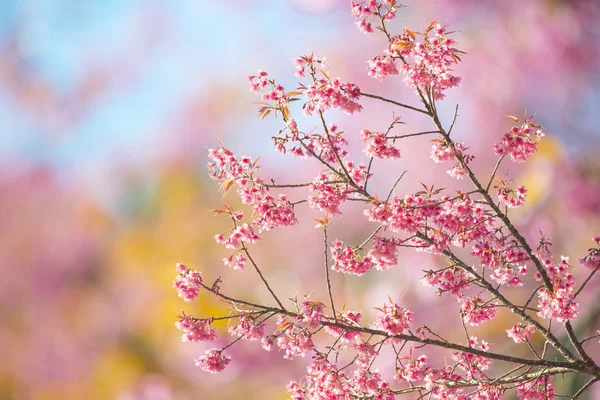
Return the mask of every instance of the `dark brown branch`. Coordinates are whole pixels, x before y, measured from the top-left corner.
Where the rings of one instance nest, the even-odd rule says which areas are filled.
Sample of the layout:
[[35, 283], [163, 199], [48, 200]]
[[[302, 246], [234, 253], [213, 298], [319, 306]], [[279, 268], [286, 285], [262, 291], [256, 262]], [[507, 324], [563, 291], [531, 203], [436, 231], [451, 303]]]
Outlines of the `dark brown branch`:
[[[481, 383], [493, 385], [503, 385], [538, 379], [541, 377], [567, 373], [577, 372], [571, 370], [559, 367], [554, 368], [547, 368], [541, 373], [537, 372], [533, 372], [512, 377], [508, 377], [501, 379], [469, 380], [471, 381], [448, 381], [444, 380], [439, 382], [440, 385], [444, 385], [453, 388], [461, 388], [477, 386]], [[393, 390], [393, 394], [405, 394], [420, 390], [426, 390], [426, 386], [414, 386], [405, 389]]]
[[[502, 354], [489, 352], [441, 340], [424, 338], [410, 334], [403, 334], [391, 335], [384, 331], [355, 325], [350, 325], [333, 320], [323, 318], [320, 323], [324, 326], [328, 326], [350, 331], [355, 331], [382, 337], [400, 339], [417, 343], [455, 350], [488, 358], [507, 362], [532, 366], [544, 366], [550, 368], [563, 368], [565, 372], [572, 371], [585, 372], [581, 363], [545, 360], [533, 360]], [[247, 305], [253, 307], [269, 312], [273, 312], [291, 317], [295, 319], [300, 315], [287, 310], [259, 305], [249, 302], [232, 298], [221, 293], [216, 293], [208, 286], [201, 284], [202, 287], [221, 298], [231, 302]]]

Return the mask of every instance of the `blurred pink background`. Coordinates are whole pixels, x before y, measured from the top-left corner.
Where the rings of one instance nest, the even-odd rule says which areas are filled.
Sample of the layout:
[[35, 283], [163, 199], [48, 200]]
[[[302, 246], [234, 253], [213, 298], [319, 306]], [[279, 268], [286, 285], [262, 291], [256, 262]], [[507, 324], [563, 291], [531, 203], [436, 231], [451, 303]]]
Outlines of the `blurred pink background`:
[[[0, 19], [0, 223], [0, 400], [109, 399], [283, 399], [288, 380], [300, 374], [303, 366], [243, 342], [231, 367], [222, 376], [208, 376], [192, 364], [205, 347], [182, 343], [173, 324], [182, 310], [198, 315], [223, 312], [223, 305], [208, 298], [190, 305], [181, 303], [171, 286], [179, 260], [213, 278], [223, 275], [227, 291], [264, 301], [265, 294], [248, 270], [243, 278], [221, 265], [226, 250], [214, 243], [213, 235], [227, 228], [227, 222], [207, 212], [221, 204], [216, 185], [205, 172], [207, 148], [217, 145], [217, 137], [239, 155], [261, 156], [265, 174], [285, 181], [310, 179], [314, 170], [274, 152], [270, 141], [280, 122], [256, 119], [256, 99], [248, 90], [246, 76], [263, 68], [291, 91], [295, 86], [293, 57], [313, 52], [327, 57], [332, 75], [355, 82], [364, 90], [415, 105], [416, 99], [399, 78], [380, 82], [367, 77], [367, 62], [386, 47], [382, 36], [362, 34], [355, 26], [346, 0], [234, 1], [47, 1], [1, 1]], [[488, 175], [494, 164], [492, 146], [511, 125], [504, 115], [534, 113], [547, 132], [537, 155], [526, 165], [505, 164], [499, 173], [529, 187], [528, 207], [516, 214], [528, 237], [536, 238], [540, 228], [554, 239], [556, 254], [583, 256], [592, 236], [600, 233], [600, 130], [596, 121], [600, 102], [600, 3], [593, 0], [466, 1], [407, 1], [390, 28], [420, 30], [434, 20], [451, 25], [460, 49], [467, 52], [457, 74], [463, 78], [460, 88], [449, 90], [441, 115], [449, 121], [456, 103], [460, 104], [456, 134], [477, 156], [474, 168]], [[442, 326], [454, 323], [433, 292], [419, 284], [420, 271], [440, 262], [422, 254], [403, 252], [398, 268], [359, 279], [334, 276], [336, 298], [348, 300], [350, 309], [369, 309], [390, 294]], [[310, 222], [269, 236], [253, 249], [280, 293], [325, 295], [321, 287], [321, 238]], [[329, 119], [360, 141], [360, 129], [384, 130], [395, 110], [407, 124], [398, 129], [406, 133], [431, 128], [424, 119], [363, 98], [364, 112], [351, 118], [334, 112]], [[397, 191], [403, 194], [418, 187], [418, 181], [448, 185], [444, 167], [428, 161], [430, 142], [416, 138], [402, 143], [403, 157], [393, 171], [409, 170]], [[356, 218], [335, 233], [341, 240], [358, 241], [371, 232], [364, 218]], [[383, 192], [398, 175], [385, 174], [392, 164], [381, 164], [376, 185]], [[505, 327], [493, 323], [478, 330], [500, 343]], [[301, 213], [309, 221], [320, 215], [307, 209]], [[600, 317], [594, 313], [587, 323], [597, 325]], [[590, 307], [596, 299], [586, 298], [581, 307]], [[314, 120], [302, 119], [303, 128], [309, 129]]]

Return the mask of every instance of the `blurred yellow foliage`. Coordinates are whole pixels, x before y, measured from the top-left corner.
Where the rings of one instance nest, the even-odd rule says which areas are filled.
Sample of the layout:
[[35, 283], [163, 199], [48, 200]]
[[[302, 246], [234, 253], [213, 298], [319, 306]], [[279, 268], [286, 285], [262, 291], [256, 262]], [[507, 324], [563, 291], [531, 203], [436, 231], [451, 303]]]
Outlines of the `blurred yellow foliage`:
[[563, 145], [556, 138], [547, 136], [542, 139], [538, 145], [538, 152], [534, 154], [528, 163], [523, 173], [515, 187], [523, 185], [528, 189], [526, 202], [528, 206], [533, 207], [537, 205], [547, 197], [550, 191], [553, 180], [552, 176], [553, 174], [552, 167], [564, 157]]

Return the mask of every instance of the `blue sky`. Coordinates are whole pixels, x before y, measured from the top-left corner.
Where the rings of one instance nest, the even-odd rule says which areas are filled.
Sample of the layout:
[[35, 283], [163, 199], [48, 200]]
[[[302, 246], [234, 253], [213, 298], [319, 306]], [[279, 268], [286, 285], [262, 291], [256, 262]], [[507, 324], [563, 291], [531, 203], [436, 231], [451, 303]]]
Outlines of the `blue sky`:
[[[53, 112], [32, 113], [0, 89], [0, 119], [4, 125], [0, 135], [0, 154], [6, 159], [15, 159], [29, 163], [42, 162], [67, 175], [93, 171], [101, 172], [116, 154], [129, 156], [132, 161], [141, 161], [148, 152], [157, 151], [156, 147], [177, 116], [177, 110], [188, 101], [203, 94], [209, 98], [216, 84], [245, 90], [245, 76], [260, 67], [291, 79], [291, 61], [300, 51], [326, 47], [342, 40], [352, 20], [348, 12], [311, 13], [295, 6], [293, 1], [229, 1], [225, 2], [189, 0], [170, 1], [136, 0], [102, 1], [50, 0], [5, 1], [0, 6], [0, 47], [15, 44], [22, 62], [18, 65], [26, 79], [42, 80], [51, 87], [60, 109], [68, 114], [80, 105], [67, 103], [78, 84], [92, 70], [109, 71], [110, 78], [121, 82], [102, 92], [78, 118], [67, 124], [56, 123]], [[598, 105], [598, 90], [590, 90], [587, 115]], [[363, 40], [356, 31], [352, 40]]]

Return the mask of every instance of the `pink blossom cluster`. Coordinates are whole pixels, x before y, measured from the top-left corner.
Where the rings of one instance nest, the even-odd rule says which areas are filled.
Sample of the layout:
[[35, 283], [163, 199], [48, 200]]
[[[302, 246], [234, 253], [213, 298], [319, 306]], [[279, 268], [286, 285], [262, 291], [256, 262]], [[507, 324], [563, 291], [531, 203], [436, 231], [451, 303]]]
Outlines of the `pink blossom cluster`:
[[336, 163], [338, 158], [344, 158], [348, 153], [344, 147], [348, 146], [347, 139], [343, 136], [343, 132], [339, 131], [337, 125], [331, 125], [325, 135], [311, 135], [306, 142], [306, 147], [309, 151], [308, 156], [313, 153], [318, 154], [320, 158], [329, 163]]
[[[428, 392], [433, 399], [449, 399], [464, 400], [469, 399], [486, 400], [503, 398], [504, 389], [500, 386], [483, 383], [479, 384], [476, 392], [466, 396], [462, 388], [450, 386], [449, 383], [456, 382], [483, 376], [483, 371], [488, 369], [492, 365], [486, 357], [464, 353], [454, 353], [453, 357], [457, 362], [457, 366], [446, 366], [438, 369], [427, 365], [427, 356], [412, 357], [412, 350], [409, 356], [399, 357], [402, 361], [397, 369], [396, 379], [405, 381], [413, 385], [417, 384], [421, 381], [425, 381]], [[456, 367], [458, 367], [468, 373], [468, 378], [456, 373]], [[471, 337], [470, 344], [474, 349], [477, 345], [477, 338]], [[483, 340], [480, 349], [487, 352], [488, 346]]]
[[246, 340], [255, 341], [260, 340], [263, 338], [266, 325], [264, 322], [258, 324], [254, 317], [245, 313], [239, 317], [239, 323], [235, 326], [230, 326], [228, 330], [230, 334], [234, 336], [241, 337]]
[[450, 267], [437, 271], [429, 270], [423, 278], [423, 283], [429, 286], [438, 287], [439, 294], [447, 292], [454, 296], [459, 300], [464, 296], [462, 292], [468, 289], [471, 278], [463, 269], [456, 267]]
[[353, 391], [363, 394], [365, 397], [380, 400], [394, 400], [395, 397], [393, 393], [390, 389], [389, 384], [386, 380], [382, 379], [381, 374], [377, 371], [362, 368], [354, 371], [352, 376], [348, 382]]
[[318, 192], [314, 195], [308, 197], [308, 201], [311, 208], [315, 209], [332, 216], [341, 216], [342, 212], [339, 208], [343, 202], [347, 200], [348, 196], [348, 189], [346, 184], [333, 184], [328, 182], [336, 179], [336, 176], [329, 175], [322, 173], [314, 179], [310, 187], [310, 191]]
[[352, 114], [356, 112], [360, 112], [363, 108], [358, 101], [361, 95], [360, 89], [356, 84], [349, 82], [343, 82], [338, 78], [315, 78], [315, 83], [302, 89], [302, 93], [309, 99], [303, 106], [303, 110], [306, 115], [311, 115], [316, 112], [322, 112], [332, 108], [337, 108], [347, 114]]
[[457, 381], [463, 378], [460, 374], [456, 373], [456, 368], [449, 365], [444, 366], [446, 367], [438, 368], [429, 367], [424, 378], [426, 389], [432, 392], [432, 398], [437, 399], [463, 399], [463, 389], [450, 387], [446, 384], [453, 381]]
[[313, 350], [315, 346], [312, 339], [312, 335], [306, 328], [300, 327], [295, 324], [287, 322], [282, 316], [279, 321], [279, 326], [282, 327], [283, 332], [277, 337], [276, 343], [279, 348], [285, 351], [284, 358], [291, 360], [295, 357], [305, 357], [307, 351]]
[[597, 236], [592, 238], [592, 239], [596, 244], [597, 247], [588, 249], [588, 254], [584, 257], [579, 259], [580, 263], [590, 269], [595, 270], [600, 267], [600, 236]]
[[328, 362], [327, 359], [320, 357], [315, 357], [312, 364], [308, 368], [308, 373], [304, 378], [304, 382], [302, 385], [292, 380], [288, 386], [288, 391], [291, 395], [291, 400], [306, 400], [313, 399], [318, 400], [341, 399], [350, 398], [350, 390], [347, 384], [346, 377], [344, 372], [337, 372], [337, 366]]
[[[364, 182], [373, 175], [367, 171], [367, 166], [361, 163], [357, 164], [349, 160], [341, 160], [347, 155], [347, 151], [340, 146], [347, 145], [347, 141], [341, 135], [342, 132], [337, 132], [337, 126], [333, 125], [327, 133], [328, 139], [317, 135], [317, 138], [310, 138], [307, 147], [311, 151], [310, 155], [319, 153], [318, 157], [327, 162], [343, 162], [343, 171], [346, 176], [341, 177], [336, 173], [331, 173], [327, 174], [323, 172], [316, 177], [310, 185], [309, 190], [317, 193], [308, 197], [308, 202], [311, 207], [324, 213], [331, 216], [338, 217], [342, 215], [342, 211], [338, 208], [350, 197], [349, 193], [354, 191], [353, 187], [350, 182], [354, 183], [360, 188], [364, 188]], [[334, 144], [332, 148], [331, 143]]]
[[[254, 227], [249, 224], [245, 223], [241, 225], [234, 228], [231, 232], [227, 238], [222, 234], [215, 235], [215, 240], [217, 243], [224, 244], [226, 248], [237, 249], [241, 247], [243, 242], [253, 244], [261, 238], [255, 233]], [[242, 270], [244, 265], [237, 265], [238, 269]]]
[[368, 167], [363, 163], [356, 164], [352, 161], [345, 161], [345, 167], [351, 180], [357, 184], [360, 189], [364, 189], [364, 183], [367, 179], [372, 177], [374, 175], [368, 171]]
[[176, 267], [178, 274], [173, 283], [173, 287], [178, 291], [178, 296], [187, 302], [194, 300], [198, 295], [203, 280], [199, 272], [187, 268], [184, 264], [178, 263]]
[[453, 168], [447, 171], [447, 172], [452, 178], [459, 179], [463, 179], [467, 172], [466, 168], [462, 165], [460, 163], [456, 163], [453, 167]]
[[195, 360], [195, 364], [200, 367], [205, 371], [215, 374], [223, 371], [230, 362], [231, 358], [222, 354], [222, 351], [215, 349], [211, 349], [206, 351], [204, 355]]
[[331, 78], [324, 64], [324, 58], [320, 59], [313, 55], [296, 58], [296, 76], [305, 76], [308, 68], [313, 83], [308, 86], [301, 84], [298, 93], [303, 94], [308, 100], [302, 108], [305, 115], [311, 115], [316, 112], [320, 113], [332, 108], [336, 108], [341, 110], [347, 114], [351, 114], [362, 111], [362, 107], [358, 101], [361, 95], [360, 89], [356, 84], [349, 82], [343, 82], [338, 78]]
[[410, 311], [392, 302], [390, 305], [385, 304], [383, 308], [379, 308], [377, 309], [383, 313], [383, 315], [378, 316], [372, 325], [372, 328], [376, 329], [380, 329], [391, 335], [399, 335], [407, 332], [412, 322], [413, 313]]
[[330, 362], [323, 356], [317, 355], [314, 359], [312, 364], [307, 368], [307, 374], [303, 379], [301, 384], [292, 380], [288, 386], [288, 391], [291, 395], [291, 400], [342, 400], [352, 398], [355, 394], [359, 393], [372, 398], [383, 400], [393, 400], [394, 397], [388, 386], [387, 382], [382, 379], [379, 373], [364, 369], [355, 370], [352, 376], [347, 376], [344, 371], [338, 371], [338, 366]]
[[[466, 164], [473, 160], [474, 156], [463, 153], [466, 149], [463, 143], [454, 143], [453, 145], [449, 145], [447, 141], [437, 139], [433, 141], [436, 143], [432, 146], [431, 157], [435, 163], [440, 163], [446, 160], [453, 160], [456, 156], [458, 154]], [[461, 162], [456, 162], [452, 169], [448, 170], [447, 173], [452, 177], [458, 179], [462, 179], [466, 173], [466, 170], [464, 166]]]
[[464, 399], [463, 389], [450, 386], [446, 384], [453, 381], [457, 381], [463, 378], [461, 375], [457, 374], [452, 366], [449, 365], [440, 369], [430, 368], [425, 376], [426, 389], [431, 392], [431, 397], [436, 400], [457, 399]]
[[293, 206], [285, 194], [281, 194], [276, 197], [272, 196], [266, 186], [262, 185], [260, 180], [256, 180], [251, 187], [244, 187], [239, 191], [243, 204], [247, 204], [251, 206], [255, 217], [255, 222], [260, 232], [265, 231], [269, 231], [280, 227], [296, 225], [297, 221]]
[[436, 206], [433, 205], [434, 201], [419, 195], [416, 194], [412, 195], [408, 195], [403, 199], [393, 196], [388, 202], [380, 202], [373, 207], [364, 211], [370, 222], [379, 222], [392, 232], [406, 231], [407, 232], [416, 232], [427, 217], [432, 216], [436, 211]]
[[381, 223], [389, 230], [393, 232], [405, 231], [413, 235], [426, 225], [435, 228], [426, 241], [423, 237], [411, 239], [410, 244], [437, 254], [443, 253], [450, 243], [460, 247], [464, 247], [471, 242], [475, 247], [481, 240], [491, 240], [495, 237], [492, 229], [493, 221], [484, 211], [483, 207], [469, 199], [467, 195], [462, 194], [453, 200], [446, 196], [435, 199], [423, 192], [405, 196], [404, 200], [393, 196], [388, 202], [379, 202], [373, 207], [364, 211], [370, 221]]
[[213, 318], [203, 319], [198, 319], [184, 315], [179, 317], [180, 319], [175, 324], [178, 329], [183, 332], [182, 339], [183, 342], [213, 341], [216, 337], [216, 331], [214, 327], [212, 327]]
[[398, 261], [397, 250], [397, 241], [394, 239], [386, 239], [378, 236], [373, 239], [373, 244], [367, 255], [374, 264], [377, 270], [386, 270], [397, 265]]
[[450, 236], [446, 233], [438, 230], [431, 233], [427, 239], [417, 237], [413, 238], [408, 241], [408, 245], [415, 247], [416, 251], [421, 252], [425, 252], [433, 254], [440, 255], [447, 251], [450, 244]]
[[[342, 342], [349, 342], [355, 339], [359, 340], [362, 334], [359, 331], [332, 326], [328, 325], [324, 327], [326, 332], [334, 336], [339, 337]], [[360, 327], [360, 320], [362, 316], [362, 312], [356, 312], [348, 310], [344, 310], [338, 317], [338, 321], [347, 325]], [[367, 353], [371, 354], [372, 347], [364, 343], [361, 345], [357, 345]]]
[[[232, 152], [224, 147], [215, 149], [209, 149], [209, 174], [212, 179], [222, 181], [222, 190], [227, 191], [235, 182], [239, 187], [238, 193], [242, 200], [242, 203], [251, 206], [255, 216], [254, 221], [260, 232], [272, 230], [279, 227], [295, 225], [297, 221], [292, 205], [284, 194], [277, 197], [271, 196], [269, 188], [265, 186], [260, 178], [255, 176], [256, 162], [249, 157], [242, 157], [238, 160]], [[218, 243], [223, 243], [229, 248], [239, 248], [240, 240], [252, 243], [258, 239], [252, 226], [247, 224], [242, 227], [237, 227], [228, 239], [217, 238]], [[233, 215], [236, 220], [240, 220], [244, 214], [238, 212]]]
[[[465, 352], [455, 352], [453, 355], [453, 359], [458, 363], [458, 367], [467, 373], [471, 379], [480, 379], [485, 377], [484, 371], [488, 370], [492, 364], [492, 360], [484, 356]], [[485, 352], [489, 351], [489, 345], [486, 341], [482, 340], [480, 346], [477, 337], [471, 336], [469, 343], [469, 347], [475, 348], [479, 346], [481, 350]]]
[[[406, 196], [403, 200], [394, 197], [387, 202], [380, 202], [364, 212], [371, 221], [379, 222], [392, 232], [404, 231], [414, 235], [427, 225], [432, 230], [427, 238], [413, 238], [408, 242], [413, 246], [420, 246], [421, 250], [425, 250], [438, 254], [443, 253], [450, 244], [460, 247], [472, 246], [471, 254], [479, 258], [479, 263], [492, 269], [492, 279], [503, 285], [516, 287], [522, 285], [522, 278], [527, 272], [526, 266], [517, 264], [527, 259], [525, 252], [512, 240], [498, 237], [495, 227], [495, 218], [489, 216], [484, 207], [470, 199], [468, 195], [463, 194], [452, 200], [446, 196], [436, 200], [423, 193]], [[470, 277], [460, 268], [450, 268], [436, 273], [430, 271], [424, 278], [425, 283], [439, 288], [442, 292], [449, 291], [458, 298], [462, 298], [461, 292], [467, 288]], [[467, 313], [467, 319], [474, 318], [472, 322], [483, 316], [492, 317], [493, 307]], [[349, 258], [353, 253], [346, 249], [346, 254]], [[371, 267], [370, 265], [358, 264], [362, 268]]]
[[508, 287], [519, 287], [523, 286], [523, 282], [518, 275], [525, 275], [527, 272], [527, 266], [520, 266], [516, 268], [504, 267], [496, 268], [490, 278], [494, 279], [499, 285], [504, 285]]
[[[276, 85], [273, 80], [267, 80], [268, 73], [260, 70], [256, 76], [251, 75], [247, 77], [250, 84], [250, 90], [257, 94], [261, 94], [264, 101], [271, 102], [281, 106], [288, 103], [287, 96], [284, 87], [280, 85]], [[261, 93], [261, 90], [266, 88], [270, 85], [271, 90]]]
[[374, 268], [378, 270], [386, 270], [396, 265], [398, 261], [397, 254], [397, 242], [393, 239], [386, 239], [379, 237], [375, 237], [371, 248], [364, 257], [360, 255], [359, 249], [348, 246], [343, 247], [343, 242], [339, 240], [334, 241], [333, 246], [331, 250], [334, 263], [331, 269], [338, 272], [359, 276]]
[[269, 336], [264, 336], [261, 341], [261, 346], [264, 350], [269, 352], [273, 349], [275, 336], [271, 335]]
[[[356, 365], [362, 368], [365, 368], [371, 365], [375, 357], [379, 354], [375, 347], [367, 342], [361, 339], [359, 334], [357, 339], [352, 344], [352, 349], [357, 352], [356, 362], [355, 360]], [[352, 330], [348, 332], [353, 332]]]
[[322, 70], [326, 70], [326, 57], [319, 58], [312, 55], [310, 56], [298, 57], [294, 59], [296, 71], [295, 76], [299, 78], [306, 77], [306, 71], [308, 68], [310, 74], [312, 75], [316, 73], [317, 69]]
[[397, 369], [395, 379], [401, 379], [407, 382], [413, 383], [421, 381], [425, 378], [426, 373], [430, 372], [430, 368], [427, 363], [427, 355], [421, 355], [413, 359], [412, 354], [410, 356], [406, 357], [408, 361], [405, 362]]
[[[552, 291], [545, 287], [541, 288], [538, 292], [538, 316], [549, 319], [555, 319], [559, 322], [565, 322], [577, 317], [579, 313], [576, 308], [578, 305], [574, 298], [574, 291], [575, 283], [573, 274], [569, 272], [572, 268], [567, 257], [561, 256], [561, 262], [556, 265], [553, 261], [553, 253], [549, 250], [550, 243], [543, 239], [542, 243], [535, 252], [535, 256], [540, 260], [546, 269], [547, 274], [552, 284]], [[541, 278], [538, 272], [537, 279]]]
[[464, 150], [464, 143], [455, 143], [454, 146], [449, 145], [446, 140], [434, 139], [434, 144], [432, 147], [430, 158], [436, 163], [440, 163], [447, 160], [453, 160], [457, 151], [460, 152]]
[[305, 296], [302, 302], [301, 313], [297, 318], [299, 325], [304, 326], [308, 328], [315, 328], [321, 325], [321, 320], [325, 311], [325, 307], [322, 303], [316, 302], [312, 302], [309, 296]]
[[470, 324], [472, 326], [478, 326], [480, 323], [490, 321], [496, 316], [497, 308], [495, 305], [482, 299], [478, 296], [474, 296], [463, 300], [461, 306], [461, 314], [465, 322]]
[[529, 341], [532, 334], [536, 331], [536, 327], [533, 325], [527, 325], [520, 323], [514, 325], [511, 329], [507, 329], [506, 331], [509, 337], [516, 343], [520, 343]]
[[[393, 76], [399, 74], [398, 66], [394, 58], [388, 54], [376, 56], [373, 60], [368, 60], [368, 75], [375, 79], [381, 80], [389, 76]], [[384, 53], [388, 52], [386, 50]]]
[[520, 382], [517, 388], [517, 395], [519, 399], [524, 400], [549, 400], [555, 398], [555, 392], [554, 388], [551, 383], [551, 377], [541, 377], [532, 381]]
[[260, 93], [261, 89], [262, 89], [268, 86], [269, 82], [267, 78], [268, 74], [267, 72], [260, 70], [259, 70], [256, 76], [250, 75], [248, 76], [248, 80], [250, 83], [250, 89], [251, 91], [256, 93]]
[[[499, 238], [495, 236], [488, 235], [475, 243], [472, 248], [471, 254], [477, 257], [480, 264], [487, 267], [494, 269], [528, 260], [528, 256], [518, 245], [515, 241]], [[524, 275], [527, 271], [526, 266], [519, 266], [519, 274]]]
[[358, 250], [350, 246], [343, 246], [343, 242], [339, 240], [336, 240], [331, 250], [334, 263], [331, 268], [333, 271], [340, 272], [347, 274], [360, 276], [376, 266], [370, 257], [361, 257]]
[[527, 190], [524, 186], [519, 186], [516, 190], [505, 187], [498, 188], [498, 196], [499, 200], [507, 205], [507, 206], [512, 208], [522, 206], [525, 202]]
[[474, 201], [467, 195], [461, 193], [456, 199], [449, 199], [446, 195], [440, 199], [441, 205], [432, 209], [436, 212], [432, 216], [436, 225], [441, 231], [445, 231], [452, 238], [452, 244], [458, 247], [464, 248], [469, 244], [486, 239], [490, 240], [493, 237], [491, 229], [494, 221], [486, 214], [485, 210], [481, 205]]
[[366, 0], [362, 2], [351, 2], [351, 8], [352, 14], [357, 21], [356, 24], [360, 30], [366, 33], [373, 33], [373, 27], [370, 20], [375, 17], [384, 21], [392, 20], [396, 15], [396, 0]]
[[538, 291], [539, 302], [537, 307], [541, 310], [537, 313], [541, 317], [549, 319], [555, 319], [560, 322], [564, 322], [572, 319], [578, 316], [580, 314], [576, 309], [578, 303], [574, 301], [573, 293], [565, 289], [558, 289], [552, 292], [545, 288], [543, 288]]
[[368, 144], [364, 151], [368, 156], [380, 159], [395, 159], [400, 158], [400, 152], [394, 145], [389, 143], [389, 140], [383, 132], [372, 132], [368, 130], [362, 130], [363, 140], [364, 142], [368, 142]]
[[[253, 161], [248, 157], [243, 157], [238, 161], [232, 151], [222, 146], [215, 149], [209, 149], [209, 160], [208, 167], [210, 179], [222, 181], [228, 180], [237, 181], [245, 178], [245, 174], [253, 169]], [[246, 182], [239, 182], [245, 187]]]
[[480, 383], [478, 386], [477, 391], [470, 396], [470, 400], [500, 400], [504, 398], [504, 394], [505, 390], [502, 386], [483, 383]]
[[502, 141], [498, 143], [494, 146], [494, 150], [497, 155], [509, 155], [513, 162], [525, 162], [533, 154], [537, 151], [537, 143], [545, 135], [540, 126], [532, 123], [532, 117], [525, 117], [525, 122], [520, 126], [513, 126], [510, 131], [503, 136]]
[[405, 75], [404, 81], [408, 86], [416, 89], [422, 93], [427, 93], [431, 92], [435, 100], [442, 100], [445, 96], [444, 91], [448, 89], [459, 85], [461, 78], [453, 75], [452, 65], [458, 63], [460, 51], [453, 47], [456, 42], [449, 35], [445, 26], [431, 24], [422, 35], [422, 39], [418, 42], [414, 31], [407, 30], [401, 35], [391, 38], [387, 54], [395, 58], [402, 58], [402, 70]]
[[238, 254], [235, 259], [234, 263], [233, 256], [233, 255], [229, 257], [223, 259], [225, 265], [233, 268], [234, 270], [243, 271], [245, 267], [245, 263], [247, 262], [247, 258], [240, 254]]

